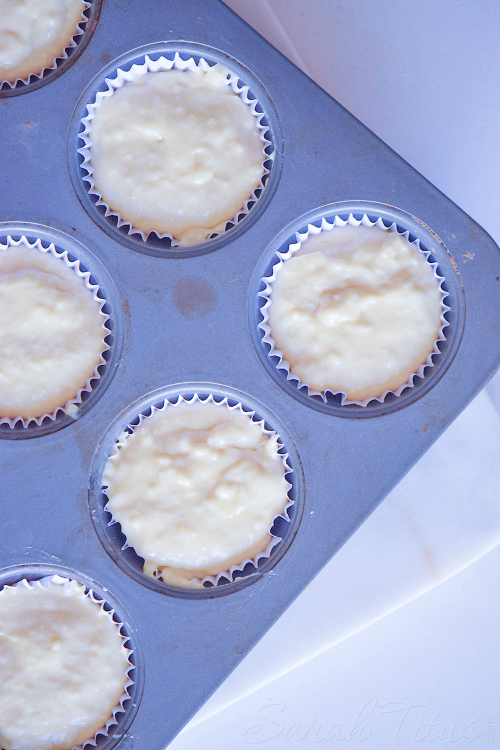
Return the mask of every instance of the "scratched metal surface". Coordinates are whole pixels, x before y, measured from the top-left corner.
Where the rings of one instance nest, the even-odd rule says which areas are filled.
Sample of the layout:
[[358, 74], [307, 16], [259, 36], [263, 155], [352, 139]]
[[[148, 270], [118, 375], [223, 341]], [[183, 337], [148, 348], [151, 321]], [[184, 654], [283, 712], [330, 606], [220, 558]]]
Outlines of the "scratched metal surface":
[[[105, 1], [97, 27], [85, 50], [63, 74], [27, 93], [0, 97], [1, 171], [0, 234], [30, 232], [25, 222], [43, 225], [47, 238], [53, 229], [60, 244], [86, 248], [85, 258], [106, 292], [116, 321], [115, 348], [105, 387], [80, 419], [53, 433], [15, 441], [0, 432], [2, 524], [1, 569], [33, 563], [70, 569], [110, 591], [120, 603], [133, 640], [141, 642], [144, 659], [143, 695], [136, 716], [117, 747], [139, 750], [163, 749], [279, 615], [486, 382], [500, 362], [500, 316], [490, 314], [500, 303], [500, 253], [488, 234], [217, 0], [193, 0], [189, 3]], [[299, 513], [294, 519], [296, 535], [282, 556], [247, 585], [244, 581], [229, 593], [207, 592], [199, 599], [165, 594], [116, 564], [103, 545], [90, 517], [96, 506], [94, 480], [111, 425], [138, 400], [159, 389], [192, 391], [211, 388], [232, 395], [258, 410], [282, 432], [294, 466]], [[181, 39], [215, 48], [237, 59], [266, 102], [278, 152], [272, 184], [252, 219], [216, 244], [215, 252], [177, 257], [157, 247], [147, 254], [134, 251], [132, 243], [92, 218], [93, 208], [74, 184], [79, 175], [75, 140], [83, 93], [112, 61], [138, 47]], [[403, 399], [364, 411], [342, 412], [335, 403], [323, 409], [289, 387], [265, 358], [256, 329], [259, 281], [276, 251], [298, 228], [336, 210], [378, 213], [418, 235], [437, 259], [446, 278], [452, 309], [449, 341], [434, 372]], [[21, 571], [4, 571], [0, 583], [14, 579]], [[193, 303], [193, 289], [199, 289], [198, 303]]]

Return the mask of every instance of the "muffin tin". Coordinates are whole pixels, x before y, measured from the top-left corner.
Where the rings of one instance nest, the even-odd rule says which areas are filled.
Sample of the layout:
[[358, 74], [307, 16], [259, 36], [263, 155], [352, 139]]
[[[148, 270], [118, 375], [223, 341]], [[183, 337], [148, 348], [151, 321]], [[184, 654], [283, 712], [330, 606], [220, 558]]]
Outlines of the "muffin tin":
[[[0, 429], [4, 539], [1, 561], [0, 585], [59, 572], [85, 582], [117, 606], [125, 629], [138, 643], [138, 689], [120, 729], [102, 747], [162, 750], [276, 619], [493, 374], [500, 357], [500, 252], [480, 227], [218, 1], [162, 4], [146, 0], [136, 9], [118, 2], [104, 4], [95, 29], [80, 57], [41, 85], [0, 92], [0, 116], [5, 180], [0, 211], [0, 235], [39, 237], [78, 258], [104, 293], [113, 327], [110, 354], [100, 379], [76, 416], [36, 426]], [[126, 559], [103, 514], [100, 481], [102, 465], [119, 431], [149, 406], [182, 394], [211, 394], [244, 404], [279, 433], [289, 457], [294, 504], [284, 538], [263, 565], [228, 583], [194, 592], [144, 580], [136, 559]], [[146, 243], [111, 224], [90, 199], [82, 178], [78, 136], [86, 104], [119, 64], [174, 52], [224, 62], [251, 89], [269, 124], [272, 163], [266, 187], [246, 217], [215, 239], [185, 251], [153, 239]], [[348, 214], [381, 218], [416, 237], [437, 263], [448, 295], [446, 338], [433, 368], [402, 394], [360, 407], [314, 398], [287, 381], [268, 354], [259, 328], [262, 284], [279, 251], [310, 223]]]

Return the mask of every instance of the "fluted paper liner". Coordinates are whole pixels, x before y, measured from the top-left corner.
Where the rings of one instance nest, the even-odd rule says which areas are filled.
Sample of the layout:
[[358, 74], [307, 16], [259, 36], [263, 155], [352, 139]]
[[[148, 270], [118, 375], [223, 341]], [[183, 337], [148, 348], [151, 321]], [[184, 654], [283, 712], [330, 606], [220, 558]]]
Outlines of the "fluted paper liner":
[[0, 416], [0, 425], [7, 424], [13, 429], [20, 422], [24, 428], [34, 423], [40, 426], [45, 418], [55, 421], [59, 413], [62, 412], [77, 419], [79, 406], [83, 400], [83, 393], [93, 391], [92, 381], [100, 380], [99, 367], [106, 364], [103, 354], [111, 348], [104, 339], [112, 332], [106, 326], [106, 322], [110, 319], [109, 315], [103, 311], [107, 299], [99, 297], [100, 286], [91, 282], [91, 271], [82, 271], [79, 259], [71, 261], [67, 251], [57, 250], [53, 242], [46, 247], [39, 238], [32, 243], [23, 235], [17, 241], [9, 235], [5, 244], [0, 241], [0, 254], [5, 248], [23, 245], [28, 248], [36, 249], [43, 253], [49, 253], [75, 272], [78, 277], [82, 279], [85, 285], [99, 306], [99, 312], [102, 317], [103, 338], [102, 349], [99, 362], [95, 366], [92, 375], [88, 378], [83, 387], [78, 389], [76, 395], [50, 413], [45, 413], [39, 417], [31, 417], [27, 418], [20, 416], [12, 418]]
[[[423, 378], [426, 368], [434, 366], [433, 356], [441, 354], [438, 343], [445, 340], [444, 330], [449, 324], [444, 316], [451, 308], [443, 302], [447, 295], [442, 286], [444, 279], [438, 272], [438, 263], [430, 260], [431, 251], [422, 249], [418, 238], [412, 241], [409, 238], [409, 231], [400, 232], [395, 222], [388, 227], [380, 217], [373, 221], [365, 214], [361, 219], [356, 219], [351, 213], [347, 219], [343, 219], [336, 215], [332, 221], [322, 218], [320, 228], [310, 223], [304, 233], [296, 232], [296, 242], [291, 242], [286, 252], [276, 252], [276, 262], [273, 266], [271, 275], [261, 279], [266, 287], [259, 294], [266, 302], [260, 311], [262, 319], [258, 326], [263, 333], [262, 342], [269, 345], [268, 357], [278, 357], [277, 369], [285, 371], [287, 380], [300, 389], [305, 387], [308, 396], [320, 396], [326, 403], [328, 394], [341, 396], [341, 405], [355, 405], [364, 407], [373, 400], [382, 403], [390, 393], [399, 397], [406, 388], [412, 388], [416, 377]], [[356, 227], [360, 226], [377, 227], [385, 231], [396, 233], [403, 238], [425, 257], [437, 280], [441, 298], [440, 328], [431, 353], [415, 372], [410, 374], [406, 382], [393, 391], [387, 390], [377, 397], [368, 397], [362, 401], [348, 400], [346, 394], [328, 389], [317, 391], [301, 380], [291, 369], [290, 363], [286, 360], [282, 351], [276, 348], [269, 322], [269, 309], [272, 303], [272, 285], [285, 261], [293, 256], [310, 235], [317, 235], [324, 231], [330, 231], [337, 226], [342, 227], [348, 225]]]
[[81, 26], [86, 24], [88, 20], [84, 13], [91, 7], [91, 3], [84, 0], [80, 19], [77, 24], [74, 32], [68, 42], [57, 56], [53, 58], [50, 64], [45, 66], [38, 72], [33, 71], [24, 79], [19, 77], [14, 81], [0, 80], [0, 91], [5, 84], [11, 89], [16, 88], [20, 82], [27, 87], [32, 82], [31, 79], [41, 79], [47, 71], [56, 70], [69, 56], [68, 52], [77, 46], [78, 42], [78, 38], [84, 34], [86, 30]]
[[263, 173], [258, 186], [254, 188], [251, 195], [231, 219], [225, 220], [211, 230], [207, 228], [208, 239], [192, 244], [181, 244], [169, 233], [163, 233], [152, 230], [147, 233], [133, 226], [131, 222], [122, 218], [120, 214], [109, 206], [95, 186], [91, 157], [92, 143], [90, 135], [91, 123], [97, 109], [104, 98], [111, 96], [127, 82], [138, 80], [149, 72], [154, 72], [174, 70], [194, 72], [198, 69], [205, 72], [212, 66], [202, 57], [197, 63], [192, 57], [185, 61], [177, 51], [172, 60], [163, 56], [154, 61], [146, 54], [144, 64], [134, 64], [127, 70], [118, 67], [114, 77], [105, 79], [107, 90], [96, 94], [95, 100], [87, 105], [87, 115], [81, 121], [84, 128], [78, 137], [84, 142], [84, 146], [77, 149], [84, 159], [81, 166], [88, 174], [82, 178], [88, 184], [88, 194], [97, 197], [96, 206], [103, 206], [105, 210], [105, 217], [114, 217], [117, 222], [117, 228], [127, 227], [128, 235], [138, 234], [145, 243], [152, 232], [160, 239], [169, 239], [172, 247], [190, 248], [213, 239], [239, 223], [250, 211], [253, 206], [261, 197], [270, 169], [265, 166], [265, 162], [274, 160], [274, 152], [267, 154], [265, 149], [273, 143], [265, 136], [269, 131], [268, 125], [264, 124], [265, 112], [257, 112], [258, 100], [249, 98], [249, 86], [238, 84], [238, 76], [230, 70], [227, 83], [235, 94], [247, 105], [255, 119], [255, 124], [259, 131], [259, 137], [262, 142], [263, 164]]
[[[105, 497], [107, 486], [106, 481], [113, 473], [113, 462], [117, 459], [120, 449], [133, 431], [144, 421], [150, 418], [158, 411], [163, 411], [167, 408], [174, 408], [181, 403], [213, 403], [221, 408], [236, 409], [260, 426], [262, 433], [270, 436], [275, 434], [278, 439], [278, 451], [284, 447], [275, 431], [266, 429], [264, 419], [254, 419], [255, 411], [246, 409], [239, 403], [230, 406], [227, 397], [217, 401], [211, 393], [207, 397], [194, 394], [191, 399], [180, 395], [177, 401], [173, 402], [167, 399], [160, 407], [153, 406], [144, 410], [152, 413], [147, 415], [143, 413], [139, 414], [134, 424], [129, 424], [119, 436], [108, 459], [103, 475], [101, 488]], [[286, 453], [279, 453], [281, 458], [284, 471], [284, 477], [288, 486], [286, 502], [281, 513], [275, 516], [267, 533], [272, 537], [265, 549], [252, 558], [247, 558], [214, 575], [207, 575], [198, 579], [195, 574], [186, 585], [186, 579], [179, 577], [179, 583], [170, 584], [185, 587], [200, 588], [207, 582], [216, 587], [224, 577], [230, 584], [235, 572], [241, 572], [249, 562], [257, 570], [260, 560], [269, 558], [274, 548], [282, 541], [282, 537], [278, 537], [270, 532], [277, 518], [281, 518], [290, 523], [290, 518], [287, 511], [295, 503], [290, 497], [291, 483], [286, 480], [286, 475], [292, 472]], [[143, 568], [144, 574], [162, 581], [162, 567], [176, 572], [171, 566], [158, 566], [153, 562], [146, 560]], [[125, 542], [122, 551], [133, 546]], [[108, 526], [119, 522], [112, 518]], [[122, 532], [126, 538], [125, 532], [122, 527]], [[164, 583], [172, 583], [169, 579]], [[183, 585], [180, 580], [184, 580]]]
[[38, 586], [46, 589], [53, 584], [68, 587], [78, 586], [82, 592], [82, 596], [87, 597], [101, 609], [103, 613], [116, 627], [127, 655], [128, 666], [125, 671], [124, 690], [116, 707], [113, 708], [111, 715], [104, 726], [98, 730], [81, 745], [75, 746], [71, 750], [83, 750], [88, 747], [96, 747], [100, 735], [106, 737], [118, 722], [117, 715], [126, 712], [125, 702], [132, 699], [129, 690], [134, 683], [129, 674], [135, 667], [131, 659], [133, 652], [126, 644], [131, 639], [122, 633], [123, 623], [115, 620], [115, 611], [105, 609], [106, 600], [97, 597], [90, 588], [80, 582], [57, 575], [53, 575], [34, 580], [23, 579], [11, 585], [6, 585], [1, 589], [22, 586], [29, 588]]

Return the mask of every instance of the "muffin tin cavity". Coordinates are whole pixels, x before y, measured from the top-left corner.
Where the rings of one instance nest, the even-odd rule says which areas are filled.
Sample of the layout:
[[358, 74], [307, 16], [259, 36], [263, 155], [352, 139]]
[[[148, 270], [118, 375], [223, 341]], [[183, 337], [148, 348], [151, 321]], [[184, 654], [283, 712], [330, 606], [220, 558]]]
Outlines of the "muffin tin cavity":
[[[103, 437], [94, 456], [89, 485], [89, 501], [91, 516], [96, 531], [105, 549], [118, 566], [130, 576], [149, 588], [159, 592], [190, 599], [213, 597], [239, 590], [253, 582], [272, 569], [285, 553], [297, 532], [303, 509], [303, 486], [300, 460], [290, 435], [278, 419], [261, 404], [249, 396], [231, 388], [208, 383], [186, 383], [172, 386], [152, 393], [133, 404], [116, 419]], [[107, 498], [103, 476], [107, 460], [143, 420], [147, 420], [155, 410], [174, 407], [180, 400], [189, 401], [193, 399], [203, 402], [213, 400], [217, 405], [241, 408], [255, 423], [262, 423], [263, 432], [275, 432], [278, 438], [279, 452], [283, 460], [286, 481], [289, 485], [287, 503], [281, 515], [276, 517], [270, 531], [275, 539], [265, 552], [260, 554], [252, 561], [245, 561], [245, 565], [233, 565], [228, 571], [212, 576], [206, 576], [201, 582], [202, 586], [191, 588], [172, 585], [155, 576], [148, 575], [143, 571], [144, 561], [127, 542], [120, 525], [106, 508]]]
[[[94, 221], [115, 239], [131, 248], [150, 255], [176, 257], [187, 257], [213, 251], [230, 241], [252, 223], [266, 207], [277, 185], [281, 169], [282, 139], [280, 122], [268, 93], [257, 78], [233, 58], [221, 51], [198, 44], [186, 42], [168, 42], [138, 48], [113, 61], [95, 77], [83, 93], [73, 115], [68, 137], [68, 162], [73, 185], [82, 204]], [[245, 103], [254, 119], [262, 147], [263, 174], [259, 184], [233, 217], [225, 222], [225, 229], [215, 229], [208, 238], [195, 244], [180, 245], [171, 235], [153, 231], [147, 232], [135, 227], [106, 203], [106, 196], [102, 196], [94, 184], [92, 158], [91, 123], [98, 105], [129, 80], [140, 80], [145, 74], [169, 70], [209, 70], [214, 64], [219, 64], [229, 71], [228, 86]]]
[[[347, 417], [365, 417], [386, 414], [413, 402], [430, 389], [447, 369], [459, 346], [465, 318], [465, 303], [460, 279], [456, 265], [441, 240], [419, 220], [396, 208], [361, 201], [350, 203], [334, 204], [318, 209], [300, 217], [280, 233], [271, 244], [259, 262], [253, 278], [251, 288], [250, 313], [252, 332], [259, 357], [267, 370], [286, 391], [303, 403], [324, 412]], [[275, 348], [268, 322], [267, 310], [272, 296], [272, 283], [281, 266], [291, 254], [288, 248], [323, 230], [328, 231], [331, 227], [346, 225], [373, 227], [398, 233], [425, 256], [438, 282], [442, 300], [441, 326], [433, 351], [407, 382], [394, 391], [387, 391], [377, 398], [373, 397], [360, 402], [349, 401], [344, 394], [327, 391], [319, 392], [312, 389], [295, 375], [279, 350]]]
[[75, 32], [68, 41], [67, 45], [51, 63], [38, 72], [33, 72], [25, 78], [19, 78], [14, 82], [3, 80], [0, 72], [0, 92], [2, 97], [14, 96], [28, 92], [41, 87], [57, 78], [69, 68], [75, 62], [85, 49], [88, 44], [97, 25], [103, 0], [84, 0], [82, 16]]
[[119, 705], [113, 712], [113, 718], [108, 721], [105, 728], [97, 733], [95, 737], [84, 743], [84, 747], [92, 746], [99, 750], [112, 750], [120, 741], [132, 723], [141, 702], [144, 682], [144, 666], [142, 648], [137, 631], [123, 607], [108, 590], [92, 579], [69, 568], [38, 563], [16, 565], [0, 570], [0, 591], [7, 586], [11, 587], [26, 584], [45, 587], [53, 582], [63, 585], [66, 580], [75, 581], [85, 587], [85, 594], [105, 611], [115, 624], [128, 652], [127, 658], [130, 666], [127, 670], [127, 680], [124, 693]]
[[101, 396], [109, 384], [117, 368], [122, 350], [123, 329], [122, 312], [118, 294], [111, 278], [105, 269], [89, 250], [76, 240], [60, 231], [45, 226], [25, 223], [0, 224], [0, 247], [16, 246], [34, 248], [37, 252], [48, 253], [58, 259], [80, 277], [98, 305], [103, 321], [103, 349], [99, 362], [94, 369], [94, 373], [68, 402], [56, 408], [53, 412], [37, 417], [7, 417], [0, 415], [0, 438], [19, 439], [41, 436], [58, 430], [72, 423], [88, 412]]

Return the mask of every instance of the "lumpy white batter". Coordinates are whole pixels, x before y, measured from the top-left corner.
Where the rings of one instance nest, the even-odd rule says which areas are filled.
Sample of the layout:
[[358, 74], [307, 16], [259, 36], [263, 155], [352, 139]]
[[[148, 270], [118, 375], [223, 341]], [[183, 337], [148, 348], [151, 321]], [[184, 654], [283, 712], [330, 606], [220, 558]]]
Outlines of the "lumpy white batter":
[[91, 377], [105, 347], [104, 340], [106, 333], [98, 304], [82, 279], [60, 259], [36, 249], [19, 246], [0, 250], [0, 416], [9, 418], [22, 417], [28, 419], [52, 413], [57, 407], [63, 407]]
[[393, 391], [405, 383], [431, 353], [440, 329], [441, 297], [438, 282], [424, 255], [398, 234], [373, 227], [353, 227], [348, 225], [310, 236], [296, 253], [284, 262], [272, 284], [269, 324], [276, 349], [281, 350], [293, 373], [316, 391], [344, 392], [348, 399], [358, 401], [379, 397], [387, 390]]
[[25, 79], [31, 74], [38, 74], [46, 67], [50, 67], [54, 59], [62, 53], [65, 47], [69, 45], [72, 37], [75, 34], [85, 6], [82, 0], [0, 0], [0, 81], [5, 80], [14, 83], [18, 78]]
[[265, 549], [271, 538], [268, 532], [276, 516], [282, 513], [287, 503], [288, 484], [285, 479], [282, 459], [278, 452], [277, 436], [263, 433], [261, 427], [240, 411], [210, 402], [183, 403], [168, 407], [143, 421], [126, 440], [115, 459], [108, 460], [103, 481], [109, 501], [106, 507], [120, 524], [129, 544], [150, 563], [144, 570], [164, 569], [161, 577], [178, 583], [185, 579], [221, 572]]
[[67, 750], [92, 738], [97, 730], [104, 727], [114, 708], [118, 706], [127, 678], [127, 654], [117, 628], [103, 612], [100, 606], [84, 595], [84, 588], [73, 581], [65, 585], [50, 583], [48, 588], [21, 586], [3, 589], [0, 595], [0, 746], [6, 750]]
[[144, 232], [170, 233], [180, 244], [192, 244], [207, 238], [213, 231], [223, 229], [258, 186], [263, 172], [263, 145], [251, 110], [232, 90], [226, 81], [228, 71], [218, 64], [208, 70], [150, 72], [134, 82], [127, 82], [110, 97], [105, 97], [96, 109], [90, 126], [91, 160], [96, 189], [107, 204], [125, 220]]

